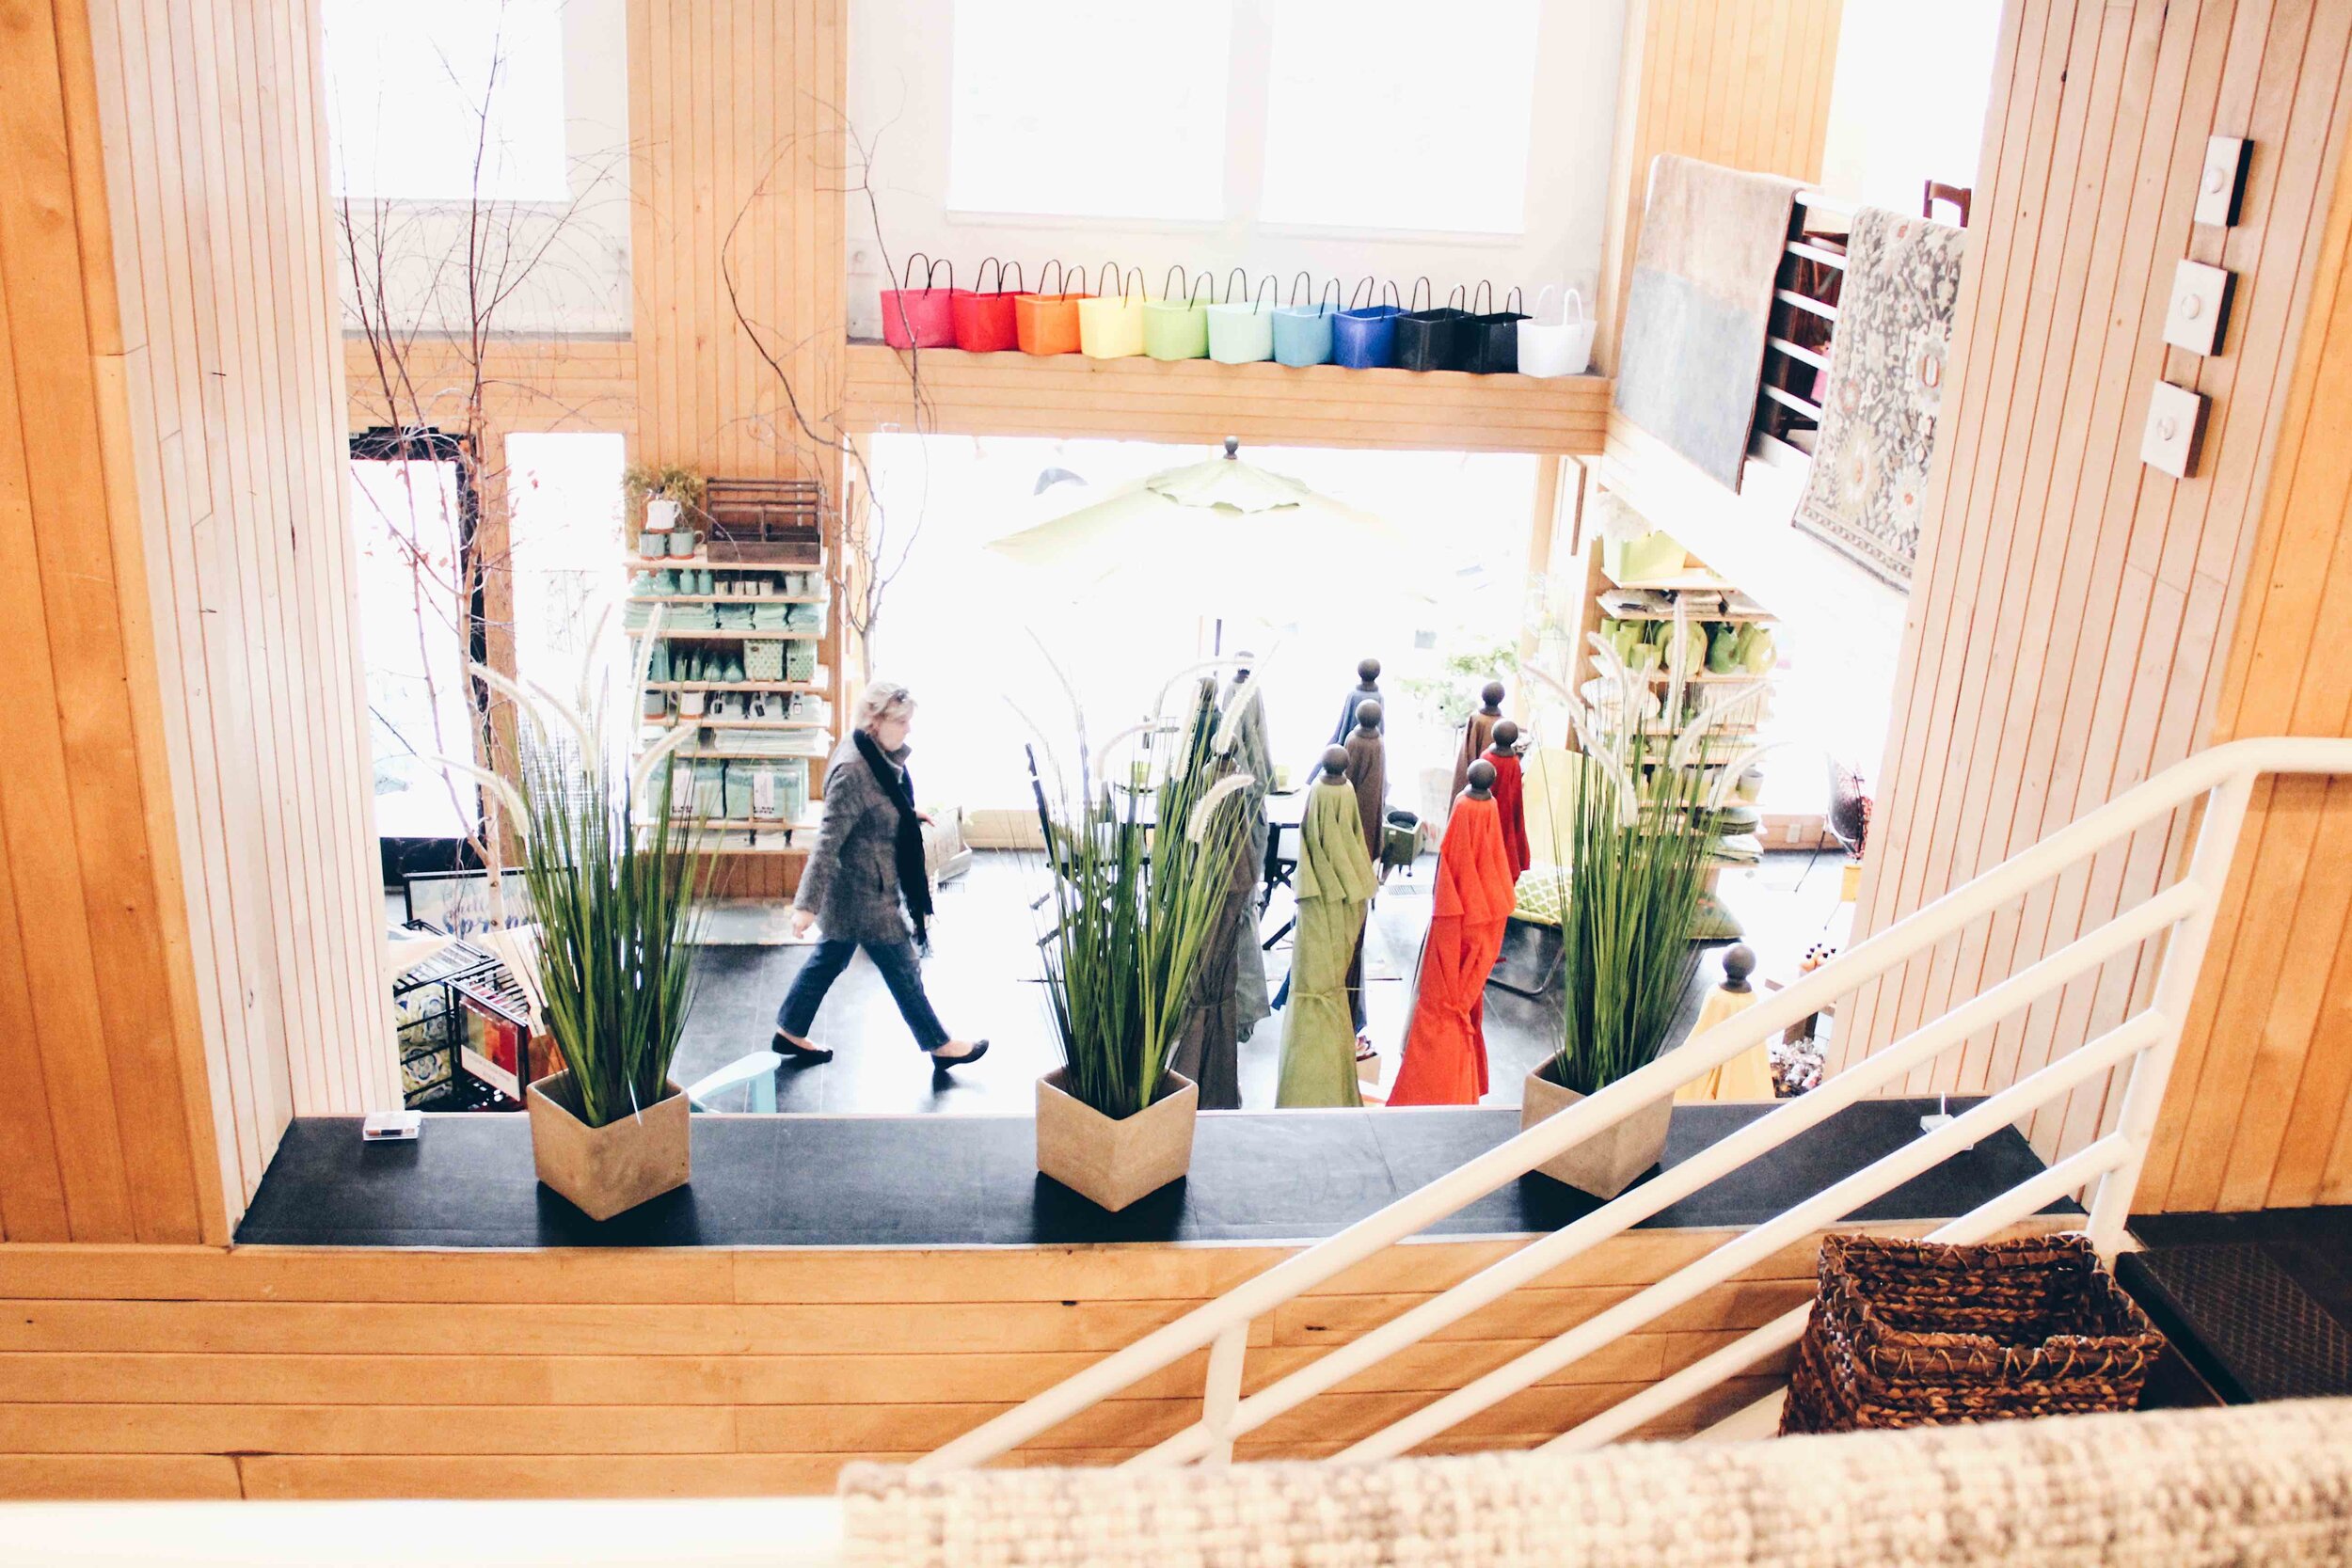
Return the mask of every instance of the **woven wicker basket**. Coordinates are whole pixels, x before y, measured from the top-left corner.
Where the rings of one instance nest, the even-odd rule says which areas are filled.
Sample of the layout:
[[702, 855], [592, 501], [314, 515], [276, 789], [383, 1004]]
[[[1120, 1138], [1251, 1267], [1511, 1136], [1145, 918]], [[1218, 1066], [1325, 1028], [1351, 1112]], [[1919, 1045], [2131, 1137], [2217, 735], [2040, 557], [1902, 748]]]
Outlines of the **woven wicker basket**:
[[2080, 1236], [2054, 1236], [1968, 1245], [1833, 1235], [1821, 1246], [1817, 1301], [1798, 1350], [1781, 1426], [1783, 1433], [1852, 1431], [2136, 1408], [2148, 1371], [2166, 1341]]

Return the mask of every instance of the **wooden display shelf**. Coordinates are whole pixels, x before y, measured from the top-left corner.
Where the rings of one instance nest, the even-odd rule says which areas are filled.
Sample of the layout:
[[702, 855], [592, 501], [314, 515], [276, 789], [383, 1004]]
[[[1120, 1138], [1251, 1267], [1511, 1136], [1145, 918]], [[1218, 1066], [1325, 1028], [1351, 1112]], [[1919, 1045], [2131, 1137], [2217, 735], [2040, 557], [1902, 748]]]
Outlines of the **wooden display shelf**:
[[[1763, 673], [1719, 673], [1708, 672], [1682, 676], [1685, 685], [1715, 684], [1761, 684], [1769, 681], [1772, 675], [1769, 671]], [[1671, 673], [1662, 669], [1653, 669], [1645, 673], [1649, 679], [1662, 684], [1670, 682]]]
[[778, 604], [796, 605], [805, 604], [819, 605], [827, 603], [826, 594], [650, 594], [627, 596], [623, 602], [628, 604], [660, 605], [673, 604], [719, 604], [740, 605]]
[[663, 557], [646, 558], [631, 555], [623, 558], [622, 563], [626, 568], [635, 570], [691, 569], [719, 572], [775, 574], [780, 573], [821, 573], [826, 569], [822, 558], [816, 563], [769, 563], [710, 559], [707, 554], [698, 554], [689, 557]]
[[822, 641], [826, 633], [819, 629], [800, 628], [781, 629], [741, 628], [675, 628], [664, 626], [659, 633], [663, 639], [692, 640], [705, 639], [733, 641]]
[[[1655, 578], [1617, 578], [1603, 564], [1600, 575], [1614, 588], [1623, 591], [1712, 592], [1732, 593], [1738, 591], [1738, 585], [1705, 568], [1692, 569]], [[1692, 619], [1712, 619], [1717, 617], [1695, 613]]]
[[[823, 695], [827, 688], [812, 682], [712, 682], [705, 681], [684, 682], [660, 682], [647, 681], [646, 690], [677, 691], [755, 692]], [[796, 721], [810, 723], [814, 727], [830, 727], [811, 721]]]
[[659, 720], [642, 720], [642, 723], [659, 729], [676, 729], [681, 723], [691, 729], [822, 729], [827, 732], [833, 730], [833, 720], [731, 720], [727, 717], [662, 717]]
[[[1684, 619], [1691, 622], [1720, 622], [1735, 624], [1776, 624], [1778, 618], [1769, 612], [1694, 611], [1686, 613]], [[1670, 622], [1677, 618], [1670, 612], [1648, 611], [1614, 613], [1602, 605], [1601, 613], [1604, 620], [1633, 623]]]

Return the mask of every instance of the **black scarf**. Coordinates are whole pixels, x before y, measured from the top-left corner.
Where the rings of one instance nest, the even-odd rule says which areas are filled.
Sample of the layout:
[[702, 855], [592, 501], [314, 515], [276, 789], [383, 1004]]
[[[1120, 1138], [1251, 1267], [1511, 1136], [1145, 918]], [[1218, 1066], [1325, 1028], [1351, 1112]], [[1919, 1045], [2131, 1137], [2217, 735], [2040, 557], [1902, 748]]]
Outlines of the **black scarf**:
[[914, 927], [914, 937], [918, 947], [927, 945], [927, 924], [932, 909], [921, 825], [912, 796], [911, 774], [891, 760], [868, 732], [861, 728], [852, 731], [855, 746], [872, 776], [898, 811], [894, 847], [897, 875]]

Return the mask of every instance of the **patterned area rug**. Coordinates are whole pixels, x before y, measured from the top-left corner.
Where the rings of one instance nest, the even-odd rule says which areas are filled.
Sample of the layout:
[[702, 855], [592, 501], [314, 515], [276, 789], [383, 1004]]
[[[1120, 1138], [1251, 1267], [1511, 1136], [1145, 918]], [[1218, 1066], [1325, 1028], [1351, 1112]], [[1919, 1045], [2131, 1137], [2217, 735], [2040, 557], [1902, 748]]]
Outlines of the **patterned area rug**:
[[1924, 500], [1964, 252], [1965, 231], [1926, 219], [1865, 206], [1854, 216], [1815, 455], [1794, 521], [1879, 577], [1908, 589], [1916, 559]]
[[[1252, 1464], [1210, 1467], [979, 1470], [919, 1478], [870, 1465], [850, 1465], [842, 1479], [848, 1562], [858, 1568], [2181, 1568], [2189, 1564], [2321, 1565], [2352, 1561], [2352, 1400], [2272, 1403], [2227, 1409], [2069, 1418], [1735, 1444], [1629, 1444], [1584, 1454], [1496, 1453], [1371, 1464]], [[1343, 1415], [1331, 1438], [1358, 1435]], [[1144, 1442], [1164, 1434], [1165, 1423], [1136, 1433]]]
[[1775, 283], [1797, 184], [1777, 177], [1734, 170], [1667, 153], [1654, 160], [1628, 298], [1614, 393], [1615, 408], [1730, 489], [1739, 490], [1758, 389]]

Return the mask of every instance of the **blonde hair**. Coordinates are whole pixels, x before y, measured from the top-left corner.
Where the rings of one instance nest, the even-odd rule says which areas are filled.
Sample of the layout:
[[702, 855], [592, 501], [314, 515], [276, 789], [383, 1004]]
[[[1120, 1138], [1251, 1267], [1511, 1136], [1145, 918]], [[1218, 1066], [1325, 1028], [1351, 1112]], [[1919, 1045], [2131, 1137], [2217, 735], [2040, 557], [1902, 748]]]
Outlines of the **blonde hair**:
[[908, 689], [895, 682], [877, 680], [869, 683], [857, 701], [854, 717], [854, 727], [869, 731], [878, 723], [887, 719], [911, 714], [914, 705]]

